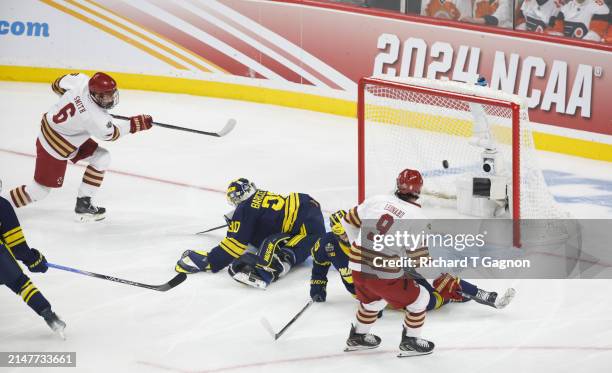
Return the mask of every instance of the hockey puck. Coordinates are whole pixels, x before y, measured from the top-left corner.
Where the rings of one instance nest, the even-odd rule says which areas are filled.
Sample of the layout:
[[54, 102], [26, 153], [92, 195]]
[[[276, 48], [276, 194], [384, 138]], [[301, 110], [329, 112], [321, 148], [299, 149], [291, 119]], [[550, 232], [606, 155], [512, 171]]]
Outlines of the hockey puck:
[[447, 169], [449, 166], [449, 164], [447, 160], [443, 160], [442, 162], [443, 168]]

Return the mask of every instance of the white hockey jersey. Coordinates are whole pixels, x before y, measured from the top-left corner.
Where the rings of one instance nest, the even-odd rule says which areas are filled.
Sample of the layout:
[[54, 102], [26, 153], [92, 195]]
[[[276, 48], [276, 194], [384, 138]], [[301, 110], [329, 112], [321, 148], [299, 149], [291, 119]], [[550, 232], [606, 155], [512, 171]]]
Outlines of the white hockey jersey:
[[524, 1], [520, 9], [524, 20], [520, 20], [517, 29], [522, 30], [527, 30], [537, 32], [543, 32], [548, 28], [549, 28], [555, 18], [558, 14], [562, 5], [561, 0], [524, 0]]
[[[349, 239], [353, 242], [349, 255], [349, 268], [352, 270], [375, 275], [379, 278], [392, 279], [404, 276], [404, 270], [401, 266], [385, 265], [382, 259], [402, 262], [406, 258], [417, 259], [427, 253], [427, 249], [423, 247], [418, 239], [423, 238], [428, 222], [419, 205], [415, 203], [405, 202], [392, 194], [388, 195], [380, 195], [369, 198], [359, 205], [350, 210], [344, 218], [344, 222]], [[381, 241], [385, 236], [393, 239], [393, 243]], [[398, 242], [398, 234], [401, 238]], [[408, 237], [406, 241], [403, 237]]]
[[576, 0], [573, 0], [562, 6], [554, 24], [553, 31], [569, 37], [594, 41], [601, 41], [606, 35], [610, 10], [603, 0], [584, 0], [580, 2]]
[[91, 99], [88, 86], [89, 77], [84, 74], [68, 74], [57, 79], [52, 85], [53, 91], [61, 96], [58, 102], [50, 108], [48, 112], [43, 115], [41, 126], [41, 131], [38, 138], [45, 150], [55, 158], [60, 160], [73, 158], [77, 153], [79, 147], [92, 136], [105, 141], [114, 141], [122, 135], [129, 134], [130, 129], [129, 122], [125, 121], [119, 125], [113, 124], [111, 116]]
[[473, 16], [473, 11], [472, 0], [423, 0], [421, 4], [421, 15], [445, 19], [458, 20], [462, 17], [469, 16], [469, 17]]

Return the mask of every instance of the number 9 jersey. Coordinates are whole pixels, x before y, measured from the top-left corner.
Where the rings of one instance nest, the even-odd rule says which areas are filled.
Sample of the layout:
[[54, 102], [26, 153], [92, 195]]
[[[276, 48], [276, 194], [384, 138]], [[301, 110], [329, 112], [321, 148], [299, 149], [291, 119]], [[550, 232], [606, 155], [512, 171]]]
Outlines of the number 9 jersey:
[[353, 242], [349, 254], [349, 268], [353, 271], [371, 274], [381, 279], [393, 279], [403, 277], [404, 269], [399, 266], [385, 264], [384, 260], [403, 260], [407, 258], [418, 258], [423, 252], [427, 253], [427, 247], [422, 247], [420, 237], [424, 238], [428, 221], [422, 212], [419, 204], [405, 201], [392, 194], [373, 196], [349, 211], [344, 218], [346, 230], [349, 237]]
[[112, 119], [108, 112], [93, 101], [89, 91], [89, 76], [79, 73], [60, 76], [52, 85], [52, 90], [60, 96], [60, 100], [43, 115], [40, 132], [38, 139], [45, 150], [55, 158], [60, 160], [71, 159], [76, 156], [78, 148], [92, 136], [105, 141], [114, 141], [122, 135], [128, 134], [130, 130], [130, 123], [126, 122], [119, 125], [113, 124]]

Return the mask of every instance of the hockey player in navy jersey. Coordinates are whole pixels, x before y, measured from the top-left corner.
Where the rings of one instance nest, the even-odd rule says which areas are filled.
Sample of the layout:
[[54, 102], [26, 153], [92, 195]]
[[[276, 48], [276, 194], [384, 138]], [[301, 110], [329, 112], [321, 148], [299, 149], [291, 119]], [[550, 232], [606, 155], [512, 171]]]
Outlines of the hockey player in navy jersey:
[[284, 276], [292, 267], [301, 263], [311, 254], [311, 249], [325, 233], [324, 221], [319, 204], [310, 195], [299, 193], [291, 193], [287, 197], [263, 190], [258, 190], [254, 184], [245, 178], [240, 178], [230, 183], [226, 194], [228, 201], [236, 209], [228, 223], [227, 235], [219, 244], [209, 251], [189, 250], [185, 251], [175, 267], [176, 271], [184, 273], [209, 272], [217, 272], [228, 266], [228, 273], [237, 281], [255, 287], [264, 289], [272, 282]]
[[[26, 240], [18, 219], [11, 204], [7, 199], [0, 197], [0, 285], [5, 285], [22, 298], [27, 305], [35, 312], [42, 317], [51, 329], [63, 337], [63, 331], [66, 325], [52, 310], [49, 302], [23, 271], [17, 260], [27, 266], [30, 272], [46, 272], [48, 268], [46, 259], [38, 250], [29, 247]], [[0, 179], [0, 192], [2, 188], [2, 183]]]
[[355, 292], [351, 270], [348, 266], [349, 262], [348, 258], [350, 247], [344, 228], [340, 222], [346, 213], [343, 209], [331, 215], [329, 220], [331, 232], [326, 233], [324, 237], [316, 243], [312, 250], [313, 264], [310, 283], [310, 295], [312, 300], [316, 302], [326, 302], [327, 273], [332, 265], [340, 274], [344, 287], [354, 296]]

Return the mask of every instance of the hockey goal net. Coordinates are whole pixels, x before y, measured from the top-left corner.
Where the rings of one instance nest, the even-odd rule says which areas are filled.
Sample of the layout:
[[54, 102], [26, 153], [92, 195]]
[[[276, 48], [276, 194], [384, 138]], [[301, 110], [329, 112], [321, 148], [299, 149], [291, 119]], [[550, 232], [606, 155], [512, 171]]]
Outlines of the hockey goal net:
[[358, 152], [359, 202], [372, 195], [389, 192], [398, 173], [405, 168], [419, 169], [424, 179], [424, 194], [438, 198], [457, 199], [457, 180], [461, 175], [482, 173], [483, 162], [482, 147], [472, 145], [475, 134], [474, 106], [478, 105], [486, 118], [490, 134], [495, 141], [499, 168], [509, 178], [508, 189], [508, 210], [504, 217], [514, 219], [514, 245], [520, 247], [520, 219], [550, 219], [562, 217], [552, 196], [549, 192], [542, 173], [537, 164], [533, 136], [530, 129], [526, 103], [519, 97], [485, 87], [455, 82], [410, 78], [392, 79], [362, 78], [359, 85], [358, 108]]

